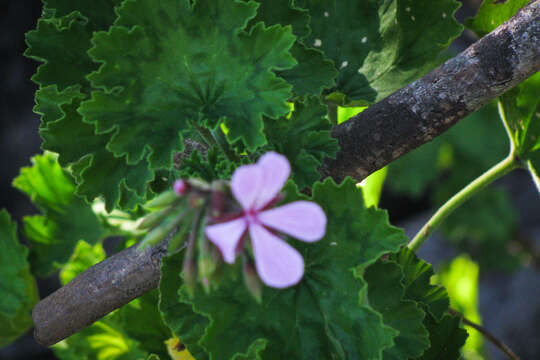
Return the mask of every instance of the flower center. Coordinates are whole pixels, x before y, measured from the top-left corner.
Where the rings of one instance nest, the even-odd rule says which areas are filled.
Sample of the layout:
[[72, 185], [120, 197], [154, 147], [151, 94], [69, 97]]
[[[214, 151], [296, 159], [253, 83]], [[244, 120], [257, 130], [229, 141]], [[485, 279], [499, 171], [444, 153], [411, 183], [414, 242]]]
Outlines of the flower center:
[[250, 210], [246, 211], [244, 216], [246, 220], [247, 225], [256, 224], [259, 222], [257, 215], [258, 215], [257, 211], [253, 210]]

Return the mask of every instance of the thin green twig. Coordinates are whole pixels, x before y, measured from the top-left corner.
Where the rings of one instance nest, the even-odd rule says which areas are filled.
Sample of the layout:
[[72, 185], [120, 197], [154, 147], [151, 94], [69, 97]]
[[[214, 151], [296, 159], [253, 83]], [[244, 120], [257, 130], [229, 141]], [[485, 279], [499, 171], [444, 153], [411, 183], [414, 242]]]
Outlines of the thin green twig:
[[416, 252], [424, 243], [434, 231], [452, 212], [485, 187], [514, 169], [520, 166], [518, 159], [512, 154], [502, 161], [495, 165], [473, 181], [447, 201], [444, 205], [442, 205], [409, 243], [407, 247]]

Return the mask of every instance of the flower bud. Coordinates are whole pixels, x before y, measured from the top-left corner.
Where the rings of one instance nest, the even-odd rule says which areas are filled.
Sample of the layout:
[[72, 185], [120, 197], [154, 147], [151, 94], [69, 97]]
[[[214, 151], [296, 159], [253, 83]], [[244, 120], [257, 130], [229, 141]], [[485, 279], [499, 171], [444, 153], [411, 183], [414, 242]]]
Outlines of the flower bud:
[[156, 211], [150, 213], [143, 218], [141, 222], [137, 225], [137, 229], [142, 230], [149, 229], [160, 223], [171, 213], [174, 208], [175, 207], [166, 207], [166, 208]]
[[185, 259], [183, 269], [183, 275], [184, 283], [189, 294], [192, 296], [194, 295], [197, 281], [197, 269], [193, 260], [194, 259]]
[[145, 205], [146, 208], [151, 209], [157, 209], [165, 207], [170, 205], [178, 201], [179, 199], [178, 195], [172, 190], [170, 190], [162, 193], [150, 201]]
[[246, 256], [244, 256], [243, 267], [243, 272], [244, 282], [247, 288], [256, 301], [259, 305], [262, 301], [262, 283], [258, 276], [253, 264]]
[[220, 217], [223, 213], [225, 207], [226, 195], [226, 183], [223, 181], [216, 181], [212, 183], [213, 192], [212, 190], [210, 211], [210, 215], [212, 218], [216, 218]]
[[153, 245], [162, 240], [178, 226], [181, 221], [184, 217], [185, 213], [185, 209], [183, 207], [178, 209], [163, 222], [163, 224], [158, 226], [149, 232], [140, 242], [139, 249], [141, 249], [149, 245]]
[[179, 196], [183, 196], [184, 195], [190, 190], [190, 184], [181, 179], [177, 179], [179, 180], [176, 180], [173, 186], [173, 189], [175, 193]]

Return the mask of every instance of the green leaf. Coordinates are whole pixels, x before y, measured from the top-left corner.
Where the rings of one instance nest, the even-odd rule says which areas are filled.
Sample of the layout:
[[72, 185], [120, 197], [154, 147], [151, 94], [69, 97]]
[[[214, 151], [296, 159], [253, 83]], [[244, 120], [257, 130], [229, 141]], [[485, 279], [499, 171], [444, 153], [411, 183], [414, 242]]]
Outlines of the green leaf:
[[7, 210], [0, 210], [0, 278], [2, 279], [0, 287], [0, 348], [10, 343], [25, 333], [32, 325], [31, 311], [34, 305], [39, 299], [36, 281], [30, 272], [30, 268], [27, 258], [28, 251], [26, 247], [19, 243], [17, 236], [17, 228], [16, 223], [12, 222]]
[[295, 102], [291, 117], [283, 117], [277, 120], [266, 119], [265, 124], [266, 134], [271, 147], [288, 158], [291, 164], [293, 178], [301, 190], [310, 186], [321, 177], [317, 170], [325, 157], [334, 158], [339, 148], [338, 141], [330, 136], [331, 125], [327, 118], [327, 108], [315, 97], [309, 97], [302, 101]]
[[386, 178], [387, 171], [387, 167], [385, 167], [379, 170], [378, 170], [370, 175], [361, 182], [360, 186], [362, 189], [365, 201], [367, 207], [373, 206], [377, 207], [381, 196], [382, 192], [383, 185]]
[[452, 0], [433, 1], [429, 0], [410, 1], [390, 0], [369, 0], [365, 1], [345, 0], [305, 0], [298, 3], [310, 10], [312, 32], [306, 41], [306, 45], [320, 48], [335, 64], [340, 73], [334, 91], [344, 94], [347, 98], [342, 101], [347, 104], [354, 100], [358, 104], [378, 101], [419, 77], [436, 65], [438, 57], [461, 32], [462, 28], [453, 16], [459, 6], [459, 2]]
[[86, 88], [90, 85], [84, 77], [98, 67], [86, 53], [91, 46], [92, 32], [85, 20], [76, 12], [61, 19], [51, 18], [38, 20], [37, 29], [26, 33], [26, 41], [28, 45], [25, 56], [44, 63], [39, 66], [37, 73], [31, 79], [42, 87], [55, 84], [61, 91], [67, 87], [78, 84]]
[[378, 262], [367, 269], [364, 276], [368, 284], [369, 303], [376, 310], [382, 314], [384, 323], [399, 331], [399, 335], [394, 340], [394, 346], [384, 350], [383, 359], [402, 359], [406, 360], [420, 356], [430, 345], [428, 332], [423, 325], [423, 321], [426, 314], [413, 300], [404, 300], [404, 287], [402, 283], [403, 274], [400, 266], [394, 263], [388, 262]]
[[[24, 55], [44, 63], [39, 67], [37, 72], [32, 79], [42, 87], [55, 84], [63, 91], [66, 87], [79, 84], [86, 90], [89, 86], [86, 75], [98, 69], [98, 64], [93, 62], [87, 52], [92, 47], [91, 40], [94, 31], [107, 29], [115, 19], [114, 6], [119, 4], [122, 0], [101, 0], [89, 2], [84, 0], [46, 0], [43, 15], [39, 21], [36, 29], [27, 33], [26, 40], [28, 48]], [[54, 10], [54, 16], [48, 16], [52, 10]]]
[[179, 169], [179, 177], [186, 178], [197, 177], [209, 183], [215, 180], [222, 179], [230, 179], [237, 165], [229, 161], [218, 147], [213, 147], [208, 150], [205, 159], [196, 148], [188, 157], [182, 159]]
[[56, 356], [61, 360], [144, 360], [149, 355], [140, 349], [137, 342], [129, 338], [122, 328], [113, 321], [114, 313], [88, 327], [53, 346], [52, 348]]
[[77, 194], [82, 195], [90, 202], [99, 196], [103, 196], [108, 212], [118, 206], [122, 208], [132, 208], [135, 204], [144, 202], [149, 182], [154, 179], [154, 174], [148, 168], [147, 161], [142, 161], [135, 165], [127, 165], [124, 159], [117, 158], [105, 148], [110, 138], [109, 134], [96, 135], [94, 125], [83, 123], [81, 115], [77, 111], [80, 101], [86, 97], [80, 92], [78, 87], [71, 87], [59, 92], [53, 85], [39, 90], [36, 94], [37, 105], [34, 110], [37, 114], [42, 114], [42, 127], [40, 134], [44, 141], [43, 148], [59, 153], [59, 163], [65, 167], [72, 165], [72, 170], [77, 182]]
[[430, 280], [434, 274], [431, 265], [420, 259], [410, 250], [405, 247], [400, 252], [395, 255], [391, 256], [392, 260], [401, 267], [404, 275], [403, 282], [405, 289], [405, 298], [413, 300], [422, 304], [429, 314], [438, 322], [449, 307], [449, 301], [447, 293], [443, 287], [436, 285], [431, 285]]
[[124, 330], [129, 337], [137, 341], [141, 349], [147, 352], [156, 354], [165, 358], [167, 357], [167, 350], [165, 341], [171, 337], [171, 332], [162, 319], [158, 307], [159, 295], [157, 290], [154, 290], [134, 300], [127, 305], [121, 308], [115, 316], [115, 320]]
[[295, 95], [299, 96], [316, 95], [320, 95], [323, 89], [331, 88], [335, 86], [335, 79], [338, 74], [332, 61], [328, 60], [320, 50], [308, 47], [300, 42], [296, 42], [291, 49], [291, 53], [298, 63], [296, 66], [289, 70], [279, 71], [275, 72], [293, 86], [292, 90]]
[[540, 98], [538, 95], [540, 92], [540, 71], [530, 78], [521, 83], [515, 88], [500, 97], [500, 113], [505, 125], [512, 143], [512, 147], [514, 152], [519, 159], [523, 161], [530, 170], [532, 177], [540, 192], [540, 188], [538, 178], [538, 169], [540, 154]]
[[93, 247], [81, 239], [77, 244], [71, 257], [67, 264], [63, 266], [60, 272], [60, 280], [63, 285], [65, 285], [88, 268], [102, 261], [107, 257], [101, 243], [97, 243]]
[[107, 148], [119, 156], [126, 156], [129, 164], [136, 164], [148, 153], [151, 169], [166, 168], [171, 170], [173, 152], [183, 150], [182, 135], [189, 132], [192, 123], [214, 128], [222, 122], [229, 129], [228, 137], [231, 142], [241, 140], [251, 150], [265, 144], [262, 116], [276, 118], [289, 112], [285, 101], [291, 96], [290, 86], [271, 71], [292, 68], [296, 63], [289, 50], [295, 40], [290, 27], [276, 25], [267, 28], [261, 23], [251, 28], [249, 33], [242, 32], [248, 21], [256, 15], [257, 4], [253, 2], [202, 0], [191, 5], [189, 1], [166, 0], [162, 1], [141, 0], [124, 2], [119, 11], [119, 19], [109, 31], [96, 33], [93, 38], [94, 46], [90, 51], [91, 57], [104, 64], [88, 77], [93, 86], [104, 90], [93, 92], [91, 99], [83, 103], [80, 110], [87, 122], [95, 123], [98, 133], [114, 132]]
[[276, 72], [280, 77], [286, 80], [289, 84], [293, 85], [293, 93], [298, 96], [315, 95], [320, 95], [324, 88], [332, 88], [335, 84], [335, 79], [338, 73], [331, 61], [327, 59], [321, 51], [305, 46], [300, 40], [308, 36], [311, 30], [309, 26], [310, 19], [308, 10], [296, 7], [293, 0], [280, 0], [278, 1], [260, 1], [260, 5], [257, 12], [257, 16], [251, 21], [251, 25], [261, 20], [268, 26], [278, 24], [285, 26], [290, 24], [297, 39], [291, 49], [291, 53], [298, 63], [292, 69]]
[[470, 18], [465, 21], [466, 26], [471, 30], [475, 32], [478, 36], [483, 37], [505, 22], [521, 8], [527, 4], [530, 0], [507, 0], [503, 1], [497, 0], [483, 0], [482, 5], [474, 18]]
[[443, 287], [431, 284], [431, 279], [433, 272], [431, 265], [418, 258], [409, 248], [403, 247], [398, 254], [390, 255], [390, 260], [394, 262], [401, 267], [404, 276], [402, 282], [405, 288], [405, 299], [413, 300], [421, 305], [426, 312], [426, 316], [423, 323], [429, 334], [429, 340], [430, 346], [419, 359], [426, 360], [456, 360], [461, 358], [460, 349], [463, 345], [467, 337], [467, 332], [460, 327], [460, 319], [452, 316], [447, 313], [449, 306], [449, 300], [447, 292]]
[[460, 351], [468, 336], [466, 331], [460, 327], [461, 320], [446, 313], [439, 322], [434, 321], [434, 319], [430, 317], [426, 317], [425, 325], [430, 334], [430, 341], [431, 347], [418, 360], [455, 360], [462, 359]]
[[43, 215], [28, 216], [24, 218], [24, 232], [31, 245], [30, 259], [34, 272], [41, 276], [47, 276], [68, 261], [78, 241], [83, 239], [90, 244], [96, 243], [104, 234], [101, 224], [89, 205], [82, 199], [75, 196], [75, 185], [71, 177], [58, 164], [54, 155], [49, 152], [32, 158], [32, 167], [22, 168], [19, 176], [13, 180], [13, 184], [16, 188], [28, 195], [32, 201], [41, 211]]
[[[201, 288], [192, 299], [181, 289], [178, 297], [168, 286], [178, 289], [178, 275], [181, 270], [180, 262], [163, 269], [163, 279], [171, 279], [166, 285], [162, 279], [161, 293], [162, 306], [166, 301], [171, 309], [177, 302], [192, 305], [194, 313], [204, 317], [202, 321], [191, 313], [190, 308], [176, 306], [177, 312], [169, 318], [168, 324], [184, 324], [183, 332], [179, 326], [172, 328], [192, 352], [190, 346], [200, 334], [205, 333], [197, 344], [208, 351], [210, 356], [227, 359], [248, 354], [249, 351], [262, 351], [260, 356], [253, 355], [252, 359], [269, 358], [274, 359], [283, 358], [306, 359], [322, 358], [375, 359], [380, 358], [383, 350], [393, 345], [392, 339], [398, 334], [396, 330], [384, 325], [380, 314], [367, 305], [366, 283], [361, 275], [365, 268], [376, 261], [383, 254], [396, 251], [407, 240], [401, 230], [390, 226], [386, 212], [364, 207], [361, 189], [356, 188], [354, 181], [348, 179], [338, 187], [330, 180], [314, 185], [312, 199], [323, 208], [328, 218], [327, 231], [325, 238], [315, 243], [307, 244], [296, 241], [291, 243], [303, 254], [306, 266], [304, 278], [297, 286], [283, 290], [264, 288], [262, 303], [258, 305], [250, 295], [239, 278], [222, 284], [219, 289], [206, 296]], [[289, 185], [287, 201], [297, 199], [296, 190]], [[206, 358], [193, 352], [195, 358]], [[192, 322], [187, 326], [186, 316]]]
[[116, 18], [116, 15], [114, 11], [114, 7], [118, 6], [123, 0], [96, 0], [89, 2], [86, 0], [43, 0], [46, 8], [55, 10], [55, 17], [61, 17], [69, 14], [74, 11], [78, 11], [92, 24], [94, 28], [99, 29], [108, 28], [113, 23]]
[[259, 5], [256, 16], [251, 20], [250, 25], [256, 24], [257, 22], [262, 21], [268, 26], [279, 24], [283, 26], [292, 25], [293, 33], [299, 40], [305, 38], [311, 32], [309, 25], [310, 19], [309, 12], [305, 9], [300, 8], [295, 5], [295, 1], [291, 0], [281, 0], [263, 1], [258, 1]]

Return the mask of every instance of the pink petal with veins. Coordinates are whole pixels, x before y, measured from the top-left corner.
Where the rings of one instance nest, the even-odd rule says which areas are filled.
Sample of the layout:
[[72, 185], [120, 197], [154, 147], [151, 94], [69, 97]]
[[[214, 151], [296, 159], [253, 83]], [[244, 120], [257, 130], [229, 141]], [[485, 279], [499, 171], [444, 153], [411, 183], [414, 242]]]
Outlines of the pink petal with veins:
[[263, 183], [263, 173], [261, 168], [256, 164], [251, 165], [244, 165], [236, 169], [232, 176], [230, 184], [232, 192], [235, 198], [240, 204], [244, 210], [249, 210], [253, 208]]
[[258, 214], [258, 220], [265, 225], [273, 229], [278, 230], [302, 241], [311, 242], [319, 240], [325, 235], [327, 221], [325, 213], [319, 205], [313, 202], [305, 201], [297, 201], [279, 207], [264, 211]]
[[298, 251], [281, 239], [277, 237], [260, 225], [256, 224], [249, 225], [249, 230], [257, 271], [260, 278], [266, 285], [277, 288], [285, 288], [297, 284], [302, 278], [304, 271], [304, 264], [303, 259]]
[[236, 255], [236, 249], [243, 234], [245, 233], [247, 226], [246, 222], [244, 218], [239, 218], [239, 219], [217, 224], [206, 226], [205, 233], [209, 240], [218, 247], [222, 254], [224, 261], [231, 264], [234, 263]]
[[255, 201], [255, 209], [261, 209], [277, 196], [287, 180], [290, 174], [290, 166], [286, 157], [275, 152], [268, 152], [261, 157], [256, 164], [262, 171], [262, 181], [259, 192]]

